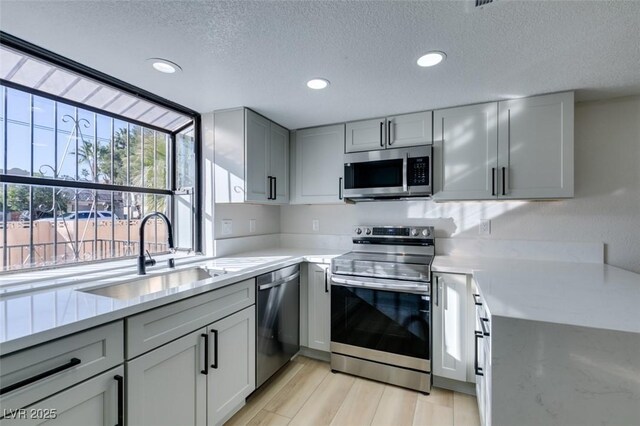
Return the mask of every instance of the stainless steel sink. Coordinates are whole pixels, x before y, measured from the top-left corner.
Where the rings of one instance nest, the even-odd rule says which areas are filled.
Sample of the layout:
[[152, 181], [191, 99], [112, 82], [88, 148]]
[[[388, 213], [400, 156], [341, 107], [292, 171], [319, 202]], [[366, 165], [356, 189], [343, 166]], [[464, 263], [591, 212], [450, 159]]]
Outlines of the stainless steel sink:
[[160, 274], [156, 274], [142, 277], [126, 282], [85, 289], [78, 289], [78, 291], [95, 294], [122, 300], [128, 300], [133, 298], [158, 292], [184, 285], [190, 284], [197, 281], [214, 277], [219, 275], [223, 272], [216, 271], [202, 267], [194, 267], [192, 268], [172, 271]]

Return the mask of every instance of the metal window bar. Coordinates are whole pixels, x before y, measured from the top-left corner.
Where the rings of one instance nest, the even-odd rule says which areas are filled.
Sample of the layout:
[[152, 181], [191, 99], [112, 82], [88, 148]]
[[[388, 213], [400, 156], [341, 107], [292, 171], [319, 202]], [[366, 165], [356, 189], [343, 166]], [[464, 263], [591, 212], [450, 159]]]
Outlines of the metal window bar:
[[[153, 187], [157, 189], [157, 177], [158, 173], [157, 162], [157, 132], [153, 130]], [[154, 223], [155, 227], [154, 232], [154, 241], [156, 244], [156, 249], [157, 251], [158, 235], [158, 225], [157, 220]], [[154, 194], [153, 198], [154, 202], [154, 210], [158, 211], [157, 195]]]
[[[54, 144], [54, 167], [53, 174], [55, 178], [58, 178], [59, 171], [57, 170], [58, 160], [58, 103], [53, 101], [54, 108], [53, 112], [54, 126], [53, 130]], [[57, 217], [58, 207], [56, 190], [53, 186], [52, 188], [53, 217], [54, 219], [54, 233], [53, 231], [54, 245], [53, 247], [54, 251], [53, 257], [54, 261], [54, 264], [57, 264], [58, 255], [57, 250], [58, 245], [57, 244], [58, 234], [56, 226], [58, 218]]]
[[[33, 202], [34, 198], [33, 186], [29, 186], [29, 225], [30, 229], [29, 236], [29, 261], [35, 264], [34, 257], [34, 243], [33, 228], [34, 214], [35, 214]], [[29, 97], [29, 118], [30, 140], [30, 175], [34, 177], [34, 126], [33, 128], [34, 120], [34, 98], [32, 94]]]
[[[115, 138], [114, 128], [115, 126], [115, 120], [112, 118], [110, 121], [111, 138], [110, 143], [110, 182], [113, 183], [115, 182], [114, 177], [114, 160]], [[114, 193], [115, 192], [111, 191], [111, 210], [112, 214], [111, 227], [111, 257], [115, 257], [115, 246], [114, 242], [115, 236], [115, 200]]]
[[[97, 131], [97, 115], [95, 112], [93, 115], [93, 152], [94, 156], [93, 173], [94, 182], [98, 183], [98, 177], [99, 173], [98, 168], [98, 149], [97, 138], [98, 140]], [[94, 235], [93, 244], [92, 259], [96, 260], [98, 232], [98, 192], [95, 190], [93, 190], [93, 204], [95, 212], [94, 215]]]

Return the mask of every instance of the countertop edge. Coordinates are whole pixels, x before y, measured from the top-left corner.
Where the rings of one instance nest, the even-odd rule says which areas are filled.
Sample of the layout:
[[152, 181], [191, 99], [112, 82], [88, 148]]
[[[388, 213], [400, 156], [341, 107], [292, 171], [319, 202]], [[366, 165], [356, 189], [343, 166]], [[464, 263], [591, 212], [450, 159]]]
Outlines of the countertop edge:
[[[287, 258], [265, 263], [253, 269], [227, 273], [223, 278], [218, 277], [202, 280], [207, 282], [198, 287], [165, 296], [161, 298], [146, 301], [133, 306], [128, 306], [118, 310], [90, 317], [10, 340], [0, 342], [0, 356], [4, 356], [35, 346], [109, 323], [121, 320], [157, 308], [205, 293], [223, 288], [274, 270], [304, 262], [317, 263], [329, 263], [331, 258], [339, 254], [302, 254], [286, 256]], [[238, 257], [244, 255], [251, 256], [253, 252], [240, 253], [222, 258], [203, 260], [203, 263], [207, 261]], [[313, 253], [316, 250], [308, 250]]]

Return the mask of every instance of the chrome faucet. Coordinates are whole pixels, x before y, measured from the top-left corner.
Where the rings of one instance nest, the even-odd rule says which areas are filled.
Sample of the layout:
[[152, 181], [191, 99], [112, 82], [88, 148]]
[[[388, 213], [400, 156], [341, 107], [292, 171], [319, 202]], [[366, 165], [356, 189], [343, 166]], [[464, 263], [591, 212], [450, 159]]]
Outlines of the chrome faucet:
[[[152, 217], [158, 216], [163, 219], [167, 227], [168, 237], [168, 245], [170, 250], [174, 249], [172, 226], [168, 217], [162, 213], [155, 211], [144, 216], [140, 223], [139, 232], [139, 239], [140, 249], [138, 259], [138, 275], [146, 275], [146, 266], [152, 266], [156, 264], [156, 260], [152, 259], [149, 253], [149, 259], [146, 260], [144, 246], [144, 228], [147, 221]], [[170, 258], [168, 261], [168, 268], [175, 268], [174, 258]]]

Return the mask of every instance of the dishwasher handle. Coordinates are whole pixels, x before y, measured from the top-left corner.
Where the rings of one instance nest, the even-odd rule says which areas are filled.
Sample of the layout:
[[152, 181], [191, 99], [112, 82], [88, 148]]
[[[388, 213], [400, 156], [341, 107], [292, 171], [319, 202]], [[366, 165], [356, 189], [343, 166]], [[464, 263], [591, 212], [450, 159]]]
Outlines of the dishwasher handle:
[[258, 290], [261, 291], [261, 290], [265, 290], [285, 284], [296, 279], [300, 276], [299, 272], [296, 272], [296, 273], [282, 279], [269, 283], [258, 286]]

